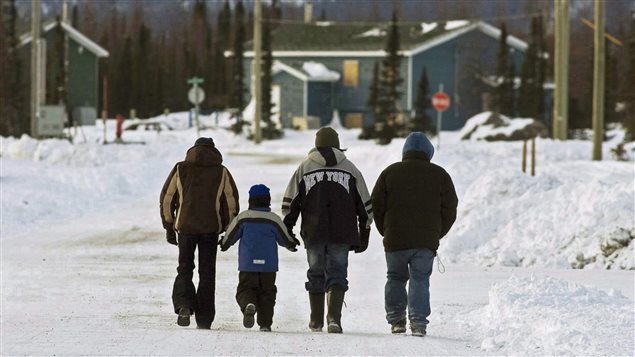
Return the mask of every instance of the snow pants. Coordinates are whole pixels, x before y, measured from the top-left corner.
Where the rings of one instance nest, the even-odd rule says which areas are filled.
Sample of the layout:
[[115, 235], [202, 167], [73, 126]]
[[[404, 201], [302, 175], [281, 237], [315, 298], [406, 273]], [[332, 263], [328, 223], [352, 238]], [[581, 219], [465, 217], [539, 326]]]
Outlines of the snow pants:
[[[424, 329], [428, 323], [427, 317], [431, 314], [429, 287], [429, 280], [433, 268], [434, 252], [424, 248], [403, 250], [385, 253], [387, 265], [387, 281], [385, 287], [385, 303], [386, 317], [389, 324], [393, 324], [397, 322], [406, 320], [406, 306], [408, 309], [408, 317], [411, 324]], [[408, 283], [408, 291], [406, 291], [406, 283]]]
[[310, 293], [317, 294], [322, 294], [328, 291], [331, 286], [337, 285], [346, 291], [348, 288], [347, 271], [348, 265], [348, 256], [351, 245], [343, 244], [337, 244], [324, 242], [306, 247], [309, 267], [307, 274], [308, 280], [305, 285], [306, 290]]
[[239, 274], [239, 283], [237, 288], [236, 299], [243, 313], [248, 304], [252, 303], [256, 306], [257, 318], [257, 322], [259, 326], [271, 327], [274, 311], [277, 289], [275, 284], [276, 276], [275, 272], [241, 272]]
[[[172, 298], [175, 313], [178, 314], [180, 307], [186, 307], [194, 312], [197, 324], [203, 326], [209, 326], [213, 322], [215, 315], [215, 284], [217, 248], [218, 236], [213, 234], [211, 235], [193, 235], [179, 234], [178, 242], [179, 254], [177, 272], [177, 276], [174, 283]], [[199, 284], [197, 290], [192, 282], [195, 265], [194, 262], [194, 256], [198, 246], [198, 262]]]

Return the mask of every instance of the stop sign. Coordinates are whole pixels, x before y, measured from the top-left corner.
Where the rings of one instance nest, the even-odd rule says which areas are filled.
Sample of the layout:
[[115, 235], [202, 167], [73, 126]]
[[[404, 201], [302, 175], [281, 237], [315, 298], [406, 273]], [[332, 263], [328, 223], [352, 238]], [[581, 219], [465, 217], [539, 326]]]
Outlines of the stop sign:
[[442, 92], [438, 92], [433, 95], [432, 100], [432, 104], [435, 109], [439, 112], [442, 112], [446, 110], [450, 105], [450, 99], [449, 97], [446, 93]]

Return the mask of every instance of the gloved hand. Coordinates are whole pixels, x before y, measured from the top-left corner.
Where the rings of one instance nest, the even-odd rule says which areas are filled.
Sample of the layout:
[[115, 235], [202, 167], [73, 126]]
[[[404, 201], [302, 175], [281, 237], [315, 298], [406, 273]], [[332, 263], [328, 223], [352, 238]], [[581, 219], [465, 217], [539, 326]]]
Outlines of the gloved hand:
[[296, 245], [292, 244], [288, 244], [286, 247], [286, 249], [292, 252], [297, 252], [297, 250]]
[[298, 240], [294, 234], [290, 234], [290, 236], [292, 240], [292, 242], [289, 242], [286, 247], [289, 251], [296, 252], [297, 250], [297, 248], [296, 247], [300, 245], [300, 241]]
[[370, 230], [371, 229], [363, 227], [365, 228], [360, 228], [360, 240], [361, 244], [354, 249], [355, 253], [361, 253], [365, 251], [368, 247], [369, 241]]
[[224, 238], [224, 236], [220, 236], [219, 238], [218, 245], [219, 245], [222, 252], [224, 252], [228, 250], [229, 248], [229, 246], [226, 246], [222, 244], [222, 242]]
[[166, 239], [168, 243], [179, 246], [178, 245], [176, 233], [174, 230], [166, 230]]

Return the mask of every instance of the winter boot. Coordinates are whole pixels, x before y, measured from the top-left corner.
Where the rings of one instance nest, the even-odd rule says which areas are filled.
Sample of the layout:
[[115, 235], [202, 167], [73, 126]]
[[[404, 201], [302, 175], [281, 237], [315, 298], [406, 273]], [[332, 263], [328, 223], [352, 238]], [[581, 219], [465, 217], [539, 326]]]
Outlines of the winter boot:
[[321, 332], [324, 325], [324, 303], [325, 293], [309, 293], [309, 296], [311, 312], [310, 318], [309, 327], [312, 332]]
[[406, 322], [405, 320], [401, 320], [391, 325], [391, 332], [394, 334], [406, 333]]
[[416, 336], [423, 337], [426, 335], [426, 327], [425, 325], [421, 326], [417, 326], [416, 324], [413, 324], [412, 321], [410, 325], [412, 336]]
[[263, 332], [270, 332], [272, 331], [270, 326], [260, 326], [260, 331]]
[[250, 328], [254, 326], [255, 320], [254, 316], [256, 312], [256, 307], [253, 303], [249, 303], [245, 308], [245, 309], [243, 313], [243, 326], [247, 328]]
[[327, 318], [328, 325], [327, 329], [328, 333], [342, 333], [341, 320], [341, 312], [345, 294], [345, 290], [337, 286], [332, 286], [328, 292], [327, 297], [327, 303], [328, 307]]
[[185, 307], [180, 307], [179, 310], [177, 320], [177, 324], [180, 326], [188, 326], [190, 325], [190, 321], [191, 311], [189, 308]]

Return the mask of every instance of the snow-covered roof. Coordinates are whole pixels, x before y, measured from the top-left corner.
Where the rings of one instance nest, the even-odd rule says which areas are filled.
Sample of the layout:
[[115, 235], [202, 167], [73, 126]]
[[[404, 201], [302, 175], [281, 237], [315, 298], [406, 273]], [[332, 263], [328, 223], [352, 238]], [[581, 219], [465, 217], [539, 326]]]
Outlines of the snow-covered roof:
[[275, 74], [283, 71], [303, 81], [318, 81], [333, 82], [340, 79], [340, 75], [339, 73], [328, 68], [322, 63], [312, 61], [290, 64], [279, 61], [274, 61], [272, 69]]
[[[385, 39], [390, 23], [379, 23], [363, 26], [352, 24], [332, 22], [325, 26], [316, 26], [312, 24], [282, 24], [273, 33], [273, 57], [335, 57], [344, 56], [367, 57], [385, 57]], [[479, 31], [496, 39], [500, 38], [501, 30], [496, 27], [481, 21], [454, 20], [446, 22], [411, 24], [398, 24], [401, 35], [401, 51], [404, 56], [412, 56], [444, 43], [472, 31]], [[512, 35], [508, 35], [507, 42], [511, 47], [523, 51], [528, 47], [527, 43]], [[249, 41], [246, 45], [245, 57], [249, 58], [253, 57], [253, 51], [249, 50], [251, 45]], [[227, 52], [225, 56], [231, 56], [231, 52]]]
[[[69, 37], [82, 46], [91, 52], [96, 56], [100, 58], [107, 57], [109, 56], [109, 52], [105, 49], [87, 37], [69, 24], [61, 22], [61, 27], [65, 30]], [[31, 42], [32, 38], [31, 33], [24, 33], [20, 38], [19, 47], [23, 46]], [[45, 33], [53, 29], [58, 25], [58, 21], [54, 21], [44, 24], [42, 27], [42, 32]]]

